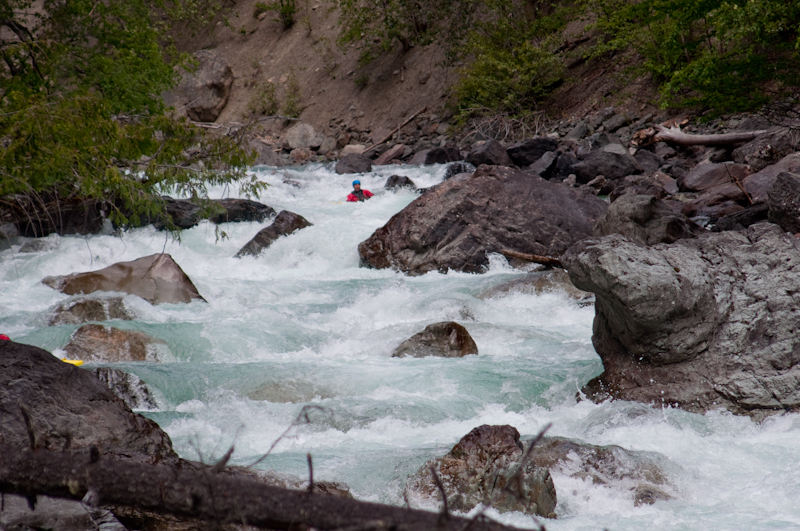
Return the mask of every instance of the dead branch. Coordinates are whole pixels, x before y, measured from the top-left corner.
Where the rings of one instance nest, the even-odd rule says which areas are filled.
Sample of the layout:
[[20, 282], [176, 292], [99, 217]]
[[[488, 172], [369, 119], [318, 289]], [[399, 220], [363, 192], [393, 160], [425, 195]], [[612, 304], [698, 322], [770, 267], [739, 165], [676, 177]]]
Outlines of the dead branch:
[[[393, 529], [397, 531], [455, 531], [464, 529], [470, 520], [452, 515], [442, 523], [437, 513], [378, 504], [269, 486], [251, 478], [230, 474], [208, 474], [205, 468], [171, 466], [165, 463], [150, 464], [105, 454], [92, 464], [87, 450], [70, 452], [33, 451], [25, 447], [0, 444], [0, 492], [30, 496], [43, 495], [80, 501], [90, 489], [97, 492], [101, 504], [123, 506], [209, 521], [219, 524], [240, 523], [267, 529], [284, 530], [297, 529], [300, 524], [323, 531], [347, 529]], [[513, 528], [491, 521], [471, 522], [471, 528], [476, 531], [517, 531]]]
[[563, 267], [559, 259], [543, 256], [519, 252], [502, 248], [499, 252], [508, 258], [514, 258], [553, 267]]
[[766, 130], [761, 130], [745, 132], [710, 135], [693, 135], [682, 132], [679, 127], [666, 127], [662, 125], [655, 125], [658, 132], [654, 138], [655, 141], [663, 141], [672, 144], [683, 146], [705, 145], [706, 146], [722, 146], [746, 142], [752, 140], [758, 136], [767, 132]]
[[419, 115], [427, 109], [427, 107], [424, 107], [415, 113], [387, 135], [384, 138], [365, 149], [363, 153], [365, 154], [376, 147], [382, 144], [388, 140], [397, 132]]

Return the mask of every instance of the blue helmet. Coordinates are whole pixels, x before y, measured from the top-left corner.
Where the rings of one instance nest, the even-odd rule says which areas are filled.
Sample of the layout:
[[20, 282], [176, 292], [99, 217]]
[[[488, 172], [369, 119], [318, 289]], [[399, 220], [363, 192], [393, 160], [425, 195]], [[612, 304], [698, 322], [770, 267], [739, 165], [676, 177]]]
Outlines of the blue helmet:
[[361, 184], [360, 180], [354, 180], [352, 184], [354, 186], [358, 184], [359, 185]]

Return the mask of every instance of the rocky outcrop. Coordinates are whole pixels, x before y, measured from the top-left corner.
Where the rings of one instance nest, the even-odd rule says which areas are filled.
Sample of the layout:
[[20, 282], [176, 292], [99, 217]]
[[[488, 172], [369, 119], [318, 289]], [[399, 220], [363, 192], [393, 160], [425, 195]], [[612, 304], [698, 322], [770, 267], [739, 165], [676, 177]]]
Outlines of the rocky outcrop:
[[784, 230], [794, 234], [800, 233], [800, 174], [784, 172], [778, 175], [774, 184], [769, 192], [769, 220], [778, 225]]
[[410, 178], [406, 176], [396, 175], [391, 175], [387, 180], [385, 187], [387, 189], [397, 189], [406, 188], [416, 190], [417, 188], [414, 182]]
[[464, 327], [456, 322], [441, 322], [429, 325], [421, 332], [413, 336], [399, 345], [393, 353], [391, 357], [404, 357], [409, 356], [418, 358], [430, 356], [454, 358], [478, 353], [477, 345]]
[[442, 499], [430, 470], [433, 466], [443, 485], [449, 508], [468, 513], [476, 505], [487, 502], [499, 512], [518, 511], [554, 519], [557, 500], [556, 493], [549, 471], [529, 461], [522, 465], [523, 448], [518, 431], [512, 426], [495, 426], [483, 425], [474, 429], [460, 440], [447, 455], [426, 463], [407, 483], [407, 492], [417, 498]]
[[254, 238], [247, 243], [235, 256], [240, 257], [250, 255], [254, 256], [259, 254], [262, 250], [268, 247], [276, 240], [282, 236], [291, 234], [301, 229], [313, 225], [300, 215], [287, 211], [281, 211], [271, 225], [259, 231]]
[[160, 361], [159, 351], [166, 346], [165, 342], [151, 337], [146, 334], [131, 330], [123, 330], [97, 324], [87, 324], [77, 329], [72, 335], [70, 342], [63, 348], [69, 359], [103, 363], [114, 362], [147, 361]]
[[131, 409], [139, 409], [154, 410], [158, 407], [155, 399], [146, 384], [137, 376], [115, 368], [105, 367], [98, 367], [91, 370], [91, 372]]
[[[766, 133], [747, 143], [733, 150], [732, 156], [737, 163], [748, 164], [756, 170], [760, 170], [779, 161], [784, 157], [797, 151], [800, 147], [796, 131], [789, 128], [773, 128]], [[760, 129], [760, 124], [753, 129]]]
[[680, 239], [695, 237], [694, 232], [702, 229], [682, 215], [675, 212], [661, 200], [651, 195], [639, 195], [625, 194], [612, 203], [593, 229], [593, 236], [604, 236], [612, 234], [618, 234], [629, 237], [633, 241], [641, 245], [653, 245], [659, 243], [672, 243]]
[[370, 172], [372, 169], [372, 161], [367, 156], [356, 153], [351, 153], [343, 157], [336, 163], [335, 170], [337, 174], [349, 174]]
[[488, 263], [487, 255], [505, 249], [532, 254], [557, 257], [573, 243], [590, 235], [593, 226], [607, 208], [606, 203], [589, 193], [544, 180], [531, 174], [506, 168], [481, 168], [470, 177], [447, 180], [428, 191], [390, 219], [388, 223], [359, 245], [359, 252], [363, 265], [375, 268], [395, 268], [413, 275], [418, 275], [434, 270], [445, 272], [449, 269], [480, 273]]
[[572, 172], [576, 175], [578, 183], [586, 184], [600, 175], [612, 180], [622, 178], [628, 175], [641, 173], [642, 169], [638, 162], [633, 158], [625, 147], [617, 143], [610, 143], [599, 149], [593, 151], [572, 167]]
[[800, 277], [795, 273], [800, 267], [800, 240], [772, 224], [758, 223], [741, 232], [710, 233], [698, 238], [644, 248], [619, 235], [581, 241], [561, 257], [576, 287], [596, 294], [593, 343], [604, 364], [604, 372], [584, 388], [587, 395], [597, 400], [610, 397], [656, 404], [674, 404], [694, 412], [723, 407], [739, 414], [761, 415], [800, 408], [800, 390], [796, 384], [800, 375], [800, 341], [796, 332], [800, 326]]
[[497, 140], [488, 140], [472, 149], [466, 158], [467, 162], [477, 167], [481, 165], [512, 166], [513, 162], [506, 150]]
[[170, 439], [154, 422], [134, 413], [91, 373], [61, 361], [48, 352], [36, 347], [8, 341], [0, 341], [0, 425], [4, 426], [0, 433], [0, 440], [5, 444], [29, 447], [33, 436], [36, 448], [51, 450], [80, 449], [95, 445], [102, 452], [144, 458], [155, 461], [176, 458]]
[[124, 320], [133, 320], [135, 315], [126, 308], [122, 297], [110, 297], [108, 298], [81, 298], [59, 304], [53, 311], [49, 322], [50, 326], [83, 324], [89, 322], [105, 321], [117, 319]]
[[220, 54], [213, 50], [201, 50], [194, 54], [197, 61], [197, 68], [192, 72], [183, 72], [181, 82], [172, 90], [164, 94], [164, 100], [166, 105], [182, 110], [193, 120], [203, 122], [212, 122], [216, 120], [228, 101], [234, 80], [234, 75], [232, 69]]
[[204, 300], [192, 282], [169, 254], [155, 254], [129, 262], [120, 262], [95, 272], [77, 273], [65, 276], [47, 277], [41, 281], [56, 290], [69, 295], [86, 294], [98, 291], [114, 291], [127, 293], [138, 296], [153, 304], [168, 303], [188, 303], [194, 300]]
[[580, 480], [589, 480], [594, 484], [622, 490], [632, 494], [634, 505], [652, 504], [660, 500], [667, 500], [673, 498], [668, 492], [670, 488], [666, 474], [659, 462], [658, 456], [645, 452], [634, 452], [615, 445], [609, 446], [599, 446], [582, 443], [562, 437], [544, 437], [531, 452], [531, 460], [536, 466]]

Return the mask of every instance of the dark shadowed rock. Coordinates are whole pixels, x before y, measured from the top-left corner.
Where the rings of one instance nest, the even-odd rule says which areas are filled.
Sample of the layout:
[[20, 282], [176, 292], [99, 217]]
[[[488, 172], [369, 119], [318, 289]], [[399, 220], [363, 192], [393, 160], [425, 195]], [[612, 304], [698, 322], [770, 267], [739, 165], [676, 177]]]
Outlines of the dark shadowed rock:
[[145, 383], [135, 375], [126, 372], [119, 369], [106, 367], [98, 367], [91, 370], [91, 372], [131, 409], [145, 409], [152, 410], [157, 409], [158, 406], [151, 392]]
[[166, 105], [185, 111], [192, 120], [204, 122], [214, 122], [227, 104], [234, 78], [232, 70], [221, 54], [213, 50], [201, 50], [194, 54], [198, 62], [196, 71], [190, 72], [181, 72], [182, 80], [175, 88], [163, 95]]
[[555, 180], [562, 181], [570, 175], [574, 173], [574, 167], [578, 162], [577, 156], [570, 152], [561, 154], [556, 161], [554, 167], [551, 167], [551, 175], [548, 177]]
[[98, 271], [72, 274], [67, 276], [47, 277], [41, 281], [56, 290], [69, 295], [86, 294], [98, 291], [116, 291], [136, 295], [153, 304], [168, 303], [187, 303], [193, 300], [204, 300], [188, 277], [169, 254], [155, 254], [129, 262], [120, 262]]
[[407, 188], [415, 190], [418, 189], [412, 180], [406, 176], [396, 175], [391, 175], [387, 180], [385, 187], [387, 189], [392, 189]]
[[784, 172], [778, 175], [776, 180], [769, 192], [769, 220], [778, 225], [784, 230], [794, 234], [800, 233], [800, 174]]
[[640, 245], [653, 245], [657, 243], [672, 243], [680, 239], [696, 237], [693, 232], [702, 230], [683, 215], [675, 212], [661, 200], [651, 195], [638, 195], [626, 194], [613, 202], [594, 227], [593, 236], [604, 236], [612, 234], [619, 234], [628, 237]]
[[285, 210], [280, 212], [271, 225], [259, 231], [254, 238], [247, 243], [235, 256], [240, 257], [248, 255], [257, 255], [264, 249], [268, 247], [276, 240], [282, 236], [288, 235], [298, 230], [313, 225], [300, 215]]
[[690, 171], [677, 179], [677, 185], [681, 191], [689, 191], [706, 192], [720, 186], [734, 183], [737, 181], [741, 182], [753, 172], [749, 166], [727, 162], [725, 163], [707, 163], [699, 164]]
[[537, 160], [529, 166], [528, 170], [539, 175], [547, 180], [552, 177], [559, 157], [558, 153], [554, 151], [550, 151], [545, 153]]
[[573, 166], [572, 171], [576, 176], [578, 183], [585, 184], [596, 178], [599, 174], [611, 180], [623, 178], [628, 175], [641, 173], [642, 169], [636, 160], [631, 156], [626, 148], [620, 144], [610, 143], [602, 148], [589, 153], [584, 159]]
[[554, 139], [545, 137], [534, 137], [515, 144], [507, 148], [507, 152], [514, 164], [520, 167], [525, 167], [535, 162], [546, 153], [558, 149], [558, 141]]
[[466, 161], [477, 167], [483, 164], [487, 165], [504, 166], [512, 166], [513, 162], [506, 150], [497, 140], [488, 140], [472, 150], [467, 156]]
[[26, 237], [39, 238], [55, 233], [62, 235], [79, 234], [97, 234], [102, 230], [104, 221], [103, 210], [103, 201], [95, 199], [81, 198], [60, 199], [56, 198], [50, 198], [45, 194], [41, 203], [23, 195], [5, 197], [4, 200], [12, 204], [10, 220], [16, 225], [19, 235]]
[[659, 171], [651, 175], [629, 175], [622, 179], [601, 181], [594, 184], [588, 182], [589, 186], [600, 186], [600, 194], [605, 193], [612, 204], [625, 195], [651, 195], [661, 199], [667, 198], [670, 194], [657, 176], [662, 175], [666, 178], [672, 180], [674, 185], [674, 180]]
[[62, 303], [55, 308], [49, 322], [49, 326], [71, 325], [118, 319], [123, 320], [133, 320], [135, 315], [126, 308], [122, 297], [111, 297], [109, 298], [82, 298]]
[[753, 174], [745, 178], [743, 182], [744, 187], [754, 203], [764, 203], [768, 201], [768, 194], [775, 182], [779, 174], [784, 172], [795, 173], [800, 173], [800, 152], [788, 155], [772, 165], [768, 166]]
[[435, 270], [445, 272], [449, 269], [480, 273], [488, 262], [487, 254], [507, 249], [532, 254], [557, 257], [574, 242], [590, 235], [592, 227], [607, 208], [607, 204], [588, 192], [572, 189], [557, 183], [546, 181], [529, 173], [505, 168], [492, 167], [478, 170], [470, 177], [445, 181], [427, 192], [394, 216], [368, 239], [358, 246], [363, 266], [378, 268], [394, 268], [416, 275]]
[[420, 164], [441, 164], [458, 161], [462, 159], [459, 150], [454, 147], [444, 146], [446, 147], [438, 147], [426, 150], [424, 160]]
[[707, 216], [713, 219], [732, 213], [725, 205], [739, 207], [734, 210], [743, 210], [742, 204], [747, 204], [747, 197], [740, 187], [734, 183], [727, 183], [715, 186], [706, 190], [695, 200], [686, 203], [682, 209], [682, 212], [689, 217], [700, 216]]
[[372, 170], [372, 161], [367, 156], [356, 153], [349, 153], [336, 162], [335, 170], [337, 174], [342, 174], [365, 173]]
[[530, 273], [521, 278], [515, 279], [489, 289], [479, 294], [477, 298], [484, 299], [515, 292], [532, 295], [539, 295], [545, 293], [564, 293], [572, 299], [589, 302], [593, 298], [593, 294], [577, 289], [572, 283], [567, 272], [559, 268], [549, 270]]
[[584, 481], [589, 480], [594, 484], [622, 490], [632, 493], [634, 505], [652, 504], [659, 500], [667, 500], [673, 497], [665, 491], [669, 487], [666, 475], [661, 466], [657, 455], [646, 452], [633, 452], [616, 445], [606, 446], [598, 446], [574, 441], [561, 437], [544, 437], [531, 452], [531, 461], [539, 467]]
[[769, 208], [768, 204], [758, 204], [737, 212], [720, 217], [715, 222], [712, 231], [717, 232], [732, 230], [737, 231], [742, 230], [757, 222], [768, 220]]
[[8, 341], [0, 341], [0, 423], [3, 427], [0, 437], [3, 443], [28, 447], [30, 443], [28, 432], [20, 405], [26, 408], [35, 435], [37, 447], [49, 450], [80, 449], [95, 445], [104, 453], [140, 456], [155, 461], [166, 458], [176, 458], [170, 439], [154, 422], [134, 413], [91, 373], [61, 361], [48, 352], [36, 347]]
[[758, 223], [741, 232], [708, 233], [702, 237], [644, 248], [619, 235], [581, 241], [561, 257], [575, 286], [596, 294], [593, 343], [604, 364], [604, 373], [583, 388], [595, 401], [609, 397], [655, 404], [675, 404], [694, 412], [723, 407], [740, 414], [762, 415], [800, 408], [800, 340], [796, 331], [800, 328], [800, 277], [794, 273], [800, 268], [800, 240], [770, 223]]
[[447, 180], [458, 174], [471, 174], [475, 172], [476, 168], [469, 163], [461, 162], [456, 162], [448, 165], [444, 175], [443, 180]]
[[664, 159], [660, 157], [652, 152], [645, 149], [639, 149], [634, 156], [634, 157], [638, 164], [642, 167], [643, 173], [650, 175], [656, 172], [664, 163]]
[[266, 205], [255, 201], [243, 199], [219, 199], [212, 202], [226, 210], [209, 218], [212, 222], [217, 224], [229, 222], [262, 222], [276, 214], [274, 209]]
[[421, 332], [413, 336], [399, 345], [393, 353], [391, 357], [404, 357], [409, 356], [418, 358], [430, 356], [445, 357], [462, 357], [472, 354], [478, 355], [477, 345], [463, 326], [454, 322], [441, 322], [429, 325]]
[[[529, 460], [519, 472], [523, 450], [518, 431], [512, 426], [495, 426], [483, 425], [474, 429], [460, 440], [447, 455], [441, 458], [434, 459], [424, 465], [407, 483], [408, 492], [413, 496], [433, 499], [442, 498], [430, 472], [431, 465], [435, 468], [444, 488], [449, 507], [458, 511], [467, 512], [479, 504], [487, 502], [499, 512], [516, 511], [554, 519], [557, 499], [552, 479], [547, 469], [537, 466]], [[520, 482], [513, 485], [511, 480], [518, 474]]]
[[159, 349], [166, 346], [164, 341], [150, 337], [146, 334], [131, 330], [123, 330], [112, 327], [95, 324], [88, 324], [79, 328], [73, 333], [70, 341], [64, 348], [68, 359], [105, 363], [112, 362], [151, 361], [160, 361]]
[[[182, 199], [176, 199], [166, 196], [161, 196], [165, 203], [166, 213], [177, 228], [184, 229], [188, 229], [198, 225], [201, 219], [199, 215], [201, 207], [188, 200]], [[153, 224], [157, 230], [163, 230], [167, 227], [167, 223], [162, 220], [156, 220]]]

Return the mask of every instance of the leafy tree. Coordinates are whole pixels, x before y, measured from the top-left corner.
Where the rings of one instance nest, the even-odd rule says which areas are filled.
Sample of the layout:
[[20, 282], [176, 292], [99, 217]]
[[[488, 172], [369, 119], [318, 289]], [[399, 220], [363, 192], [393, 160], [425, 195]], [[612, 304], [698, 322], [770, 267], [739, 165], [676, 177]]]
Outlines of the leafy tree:
[[210, 135], [165, 111], [160, 94], [176, 84], [175, 65], [186, 60], [165, 44], [167, 24], [183, 16], [199, 17], [199, 10], [210, 5], [193, 2], [168, 3], [162, 0], [0, 0], [0, 137], [0, 194], [44, 194], [56, 198], [81, 197], [104, 200], [112, 221], [123, 225], [164, 216], [162, 193], [177, 192], [203, 199], [208, 185], [239, 182], [245, 194], [257, 193], [263, 185], [247, 177], [243, 169], [252, 159], [237, 145], [236, 138]]

